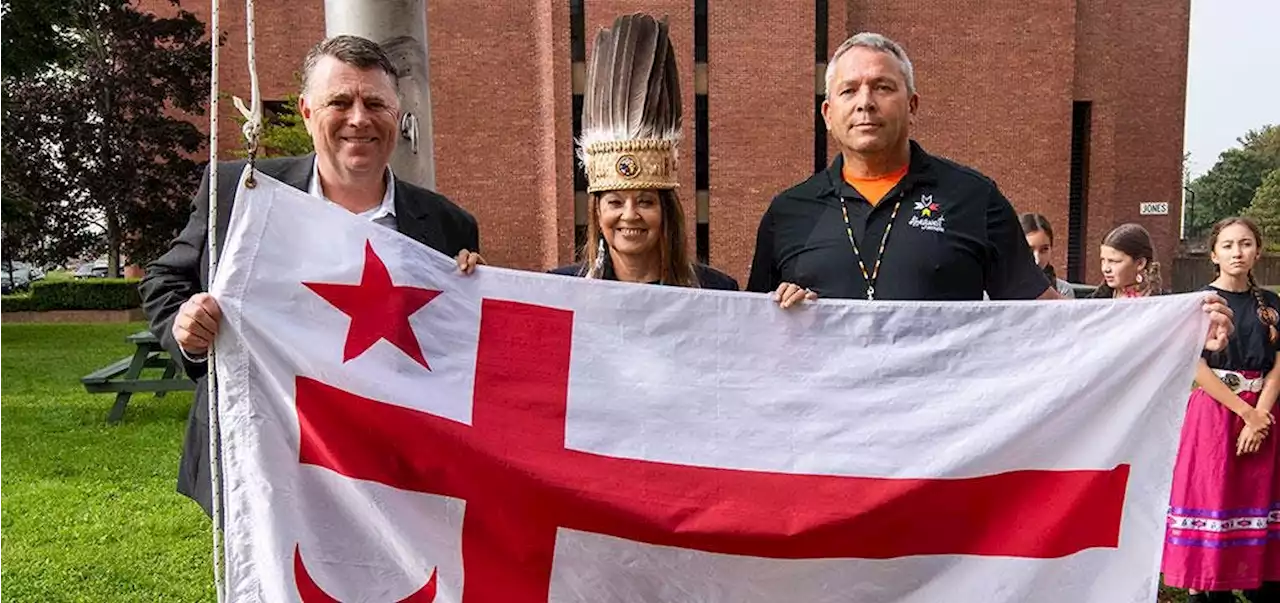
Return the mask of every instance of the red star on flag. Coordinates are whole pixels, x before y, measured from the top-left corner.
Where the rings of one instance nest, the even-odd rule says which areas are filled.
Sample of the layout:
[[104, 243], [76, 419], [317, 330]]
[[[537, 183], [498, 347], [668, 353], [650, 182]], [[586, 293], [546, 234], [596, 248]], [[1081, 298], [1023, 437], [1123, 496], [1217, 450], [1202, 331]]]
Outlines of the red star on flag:
[[344, 349], [343, 362], [348, 361], [360, 355], [378, 341], [383, 339], [397, 347], [424, 367], [430, 369], [408, 319], [413, 314], [439, 295], [441, 291], [393, 284], [386, 266], [367, 240], [363, 273], [359, 285], [320, 283], [302, 283], [351, 318]]

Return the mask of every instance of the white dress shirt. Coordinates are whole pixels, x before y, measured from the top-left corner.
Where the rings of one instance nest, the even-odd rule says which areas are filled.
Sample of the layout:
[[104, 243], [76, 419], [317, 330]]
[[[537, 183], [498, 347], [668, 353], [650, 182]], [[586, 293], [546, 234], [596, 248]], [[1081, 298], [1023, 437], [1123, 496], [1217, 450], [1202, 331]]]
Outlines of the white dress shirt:
[[[380, 205], [357, 214], [372, 221], [377, 221], [388, 216], [395, 216], [394, 195], [394, 189], [395, 181], [390, 166], [387, 166], [385, 177], [386, 181], [385, 192]], [[318, 169], [318, 158], [313, 164], [312, 175], [307, 193], [318, 198], [337, 205], [323, 193]]]

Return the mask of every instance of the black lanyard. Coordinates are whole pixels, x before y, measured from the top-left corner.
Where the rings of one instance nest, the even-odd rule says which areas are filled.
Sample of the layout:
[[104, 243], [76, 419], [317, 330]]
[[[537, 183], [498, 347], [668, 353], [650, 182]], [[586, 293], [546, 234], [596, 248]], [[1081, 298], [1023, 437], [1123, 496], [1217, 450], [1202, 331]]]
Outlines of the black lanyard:
[[855, 240], [851, 223], [849, 217], [846, 199], [841, 196], [842, 212], [849, 241], [867, 287], [867, 300], [874, 300], [875, 287], [888, 239], [897, 216], [903, 199], [905, 195], [898, 193], [892, 214], [883, 234], [872, 270], [869, 272], [861, 256], [859, 248]]

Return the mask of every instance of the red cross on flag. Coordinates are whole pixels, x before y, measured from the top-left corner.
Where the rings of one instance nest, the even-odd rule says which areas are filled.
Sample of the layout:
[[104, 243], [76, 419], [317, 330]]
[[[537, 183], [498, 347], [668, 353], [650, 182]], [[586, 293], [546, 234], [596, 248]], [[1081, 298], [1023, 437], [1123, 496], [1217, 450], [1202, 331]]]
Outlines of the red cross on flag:
[[1154, 600], [1176, 435], [1206, 324], [1196, 296], [1069, 302], [895, 303], [828, 300], [783, 312], [764, 295], [594, 281], [487, 267], [463, 277], [450, 259], [402, 236], [258, 174], [258, 187], [240, 190], [214, 290], [226, 317], [217, 346], [225, 484], [227, 591], [233, 601], [533, 603], [614, 601], [960, 603]]

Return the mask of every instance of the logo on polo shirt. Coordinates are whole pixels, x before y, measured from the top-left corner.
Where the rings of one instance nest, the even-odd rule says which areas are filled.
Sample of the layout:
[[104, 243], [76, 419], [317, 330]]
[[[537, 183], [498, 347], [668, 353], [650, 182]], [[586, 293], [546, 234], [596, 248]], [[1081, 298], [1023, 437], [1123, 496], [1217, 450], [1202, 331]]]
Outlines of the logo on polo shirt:
[[909, 221], [910, 225], [917, 228], [941, 233], [945, 232], [944, 223], [945, 219], [938, 203], [933, 201], [933, 195], [921, 195], [920, 200], [914, 203], [914, 213]]

